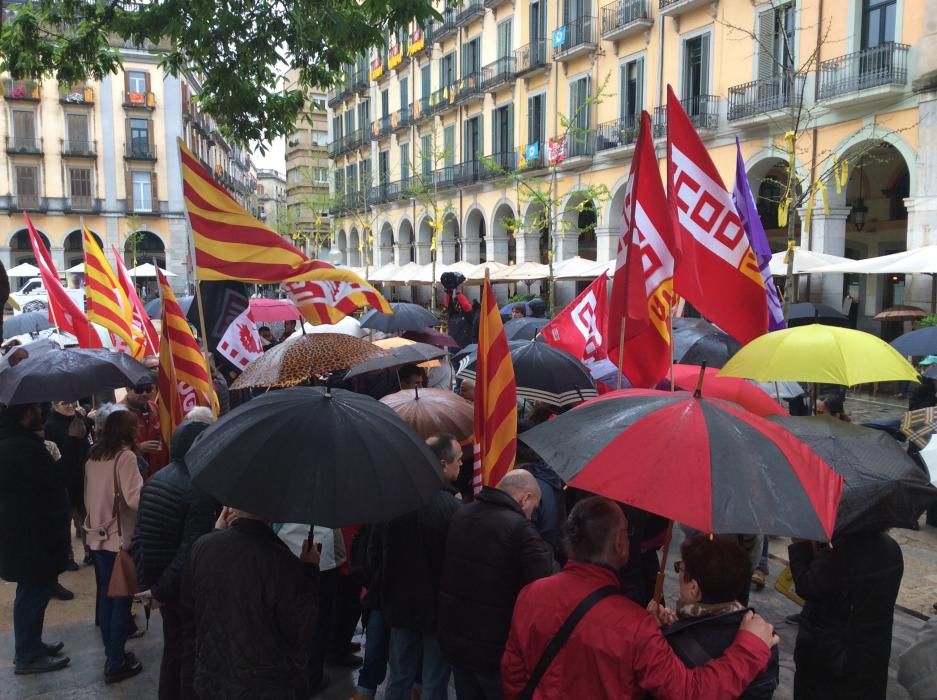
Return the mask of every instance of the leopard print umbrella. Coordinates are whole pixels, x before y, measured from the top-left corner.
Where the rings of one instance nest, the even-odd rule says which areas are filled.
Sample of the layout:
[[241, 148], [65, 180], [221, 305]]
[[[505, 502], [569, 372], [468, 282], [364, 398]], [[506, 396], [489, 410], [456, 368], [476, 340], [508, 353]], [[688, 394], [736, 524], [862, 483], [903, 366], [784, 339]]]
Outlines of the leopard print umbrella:
[[274, 347], [249, 364], [244, 371], [231, 386], [232, 390], [264, 387], [273, 388], [293, 386], [334, 371], [343, 370], [372, 358], [384, 355], [385, 351], [366, 341], [348, 335], [332, 333], [322, 333], [302, 336], [291, 339]]

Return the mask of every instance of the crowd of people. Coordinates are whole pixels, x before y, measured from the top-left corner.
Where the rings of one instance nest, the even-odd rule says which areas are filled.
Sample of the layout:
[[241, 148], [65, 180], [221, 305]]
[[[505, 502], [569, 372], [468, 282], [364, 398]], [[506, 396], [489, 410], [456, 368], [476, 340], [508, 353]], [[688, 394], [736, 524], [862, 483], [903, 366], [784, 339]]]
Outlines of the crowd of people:
[[[96, 586], [95, 622], [101, 630], [106, 683], [119, 683], [140, 673], [143, 665], [127, 647], [128, 638], [141, 634], [132, 611], [134, 598], [162, 617], [163, 645], [158, 698], [306, 699], [330, 686], [327, 665], [358, 669], [353, 700], [373, 698], [381, 685], [388, 700], [446, 700], [452, 684], [458, 700], [594, 698], [771, 698], [779, 684], [778, 638], [772, 626], [749, 607], [749, 588], [765, 584], [767, 538], [686, 533], [675, 568], [680, 594], [670, 609], [657, 596], [656, 583], [667, 520], [624, 504], [572, 489], [538, 455], [519, 442], [516, 466], [498, 484], [471, 493], [471, 452], [449, 433], [426, 439], [440, 477], [440, 491], [420, 509], [387, 522], [337, 529], [293, 523], [275, 523], [219, 503], [193, 485], [185, 459], [190, 448], [216, 418], [208, 409], [193, 408], [167, 445], [161, 438], [155, 377], [127, 388], [124, 399], [101, 395], [82, 402], [13, 405], [0, 411], [0, 577], [17, 584], [14, 606], [15, 672], [22, 675], [56, 671], [70, 664], [64, 644], [43, 639], [44, 612], [52, 596], [64, 597], [58, 575], [81, 567], [73, 553], [72, 531], [82, 540], [83, 563], [94, 567]], [[886, 532], [836, 535], [830, 544], [794, 541], [788, 551], [796, 591], [806, 602], [799, 623], [795, 653], [795, 699], [885, 698], [895, 602], [903, 571], [901, 549]], [[121, 560], [133, 559], [140, 591], [133, 597], [116, 592]], [[397, 371], [398, 389], [426, 386], [431, 380], [423, 368], [409, 366]], [[847, 421], [840, 394], [827, 394], [816, 408]], [[538, 405], [519, 422], [519, 433], [555, 413]], [[278, 340], [267, 327], [260, 334], [270, 348], [296, 330], [287, 328]], [[215, 375], [223, 411], [230, 405], [224, 379]], [[466, 380], [455, 390], [471, 402], [474, 386]], [[353, 641], [360, 624], [364, 643]]]

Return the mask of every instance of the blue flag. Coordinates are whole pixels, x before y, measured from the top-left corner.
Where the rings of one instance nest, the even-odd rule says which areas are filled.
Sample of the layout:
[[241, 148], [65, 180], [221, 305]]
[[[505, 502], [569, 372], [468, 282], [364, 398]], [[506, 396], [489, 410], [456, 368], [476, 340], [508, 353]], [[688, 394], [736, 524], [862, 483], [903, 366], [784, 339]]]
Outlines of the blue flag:
[[772, 253], [749, 185], [740, 149], [738, 137], [736, 137], [737, 153], [737, 167], [732, 196], [733, 202], [759, 266], [764, 282], [766, 298], [769, 314], [769, 331], [786, 328], [783, 312], [783, 307], [769, 268]]

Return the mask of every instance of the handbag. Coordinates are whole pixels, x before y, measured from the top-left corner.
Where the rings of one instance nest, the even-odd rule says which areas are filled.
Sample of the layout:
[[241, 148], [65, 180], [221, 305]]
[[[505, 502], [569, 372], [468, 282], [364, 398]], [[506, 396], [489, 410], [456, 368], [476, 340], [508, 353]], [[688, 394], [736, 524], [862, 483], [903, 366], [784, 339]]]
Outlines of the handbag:
[[615, 586], [607, 586], [595, 590], [578, 604], [576, 608], [571, 612], [547, 646], [534, 669], [530, 678], [519, 696], [519, 700], [531, 700], [540, 681], [547, 670], [580, 621], [597, 602], [611, 595], [621, 594], [621, 590]]
[[131, 597], [139, 591], [136, 568], [130, 553], [124, 548], [123, 543], [119, 506], [122, 496], [120, 492], [117, 468], [118, 456], [114, 462], [114, 495], [113, 514], [117, 524], [120, 545], [116, 556], [107, 591], [107, 596], [113, 598], [122, 598]]
[[778, 576], [775, 585], [775, 590], [779, 592], [786, 597], [803, 608], [805, 601], [795, 592], [793, 577], [791, 567], [788, 565]]

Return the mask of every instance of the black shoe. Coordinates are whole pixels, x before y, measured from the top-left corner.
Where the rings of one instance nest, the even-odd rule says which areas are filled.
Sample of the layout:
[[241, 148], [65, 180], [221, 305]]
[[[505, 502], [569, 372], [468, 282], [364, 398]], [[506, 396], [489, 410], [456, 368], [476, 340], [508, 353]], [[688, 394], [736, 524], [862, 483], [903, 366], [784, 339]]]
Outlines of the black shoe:
[[67, 589], [57, 582], [52, 596], [60, 600], [66, 601], [74, 599], [74, 593]]
[[80, 567], [78, 563], [73, 560], [70, 560], [65, 570], [71, 572], [79, 571]]
[[330, 655], [327, 657], [327, 661], [330, 665], [351, 668], [356, 668], [362, 665], [363, 661], [361, 657], [350, 653], [347, 653], [342, 655]]
[[348, 646], [348, 651], [351, 653], [355, 653], [361, 651], [361, 644], [357, 642], [350, 642]]
[[145, 633], [145, 629], [135, 625], [129, 630], [127, 638], [128, 640], [132, 639], [136, 639], [142, 637]]
[[123, 664], [119, 668], [112, 672], [105, 672], [105, 680], [106, 684], [113, 684], [130, 678], [139, 674], [143, 668], [142, 663], [130, 652], [125, 652]]
[[63, 656], [54, 658], [47, 656], [43, 656], [33, 661], [23, 664], [16, 664], [14, 673], [17, 675], [25, 675], [45, 673], [60, 670], [68, 666], [70, 659]]
[[312, 697], [316, 696], [323, 692], [327, 688], [330, 686], [331, 680], [328, 674], [323, 674], [322, 679], [312, 689]]
[[796, 613], [791, 615], [786, 616], [785, 620], [790, 624], [799, 625], [802, 617], [802, 613]]
[[59, 641], [51, 644], [47, 643], [43, 643], [43, 645], [45, 652], [48, 656], [55, 657], [60, 656], [62, 651], [64, 647], [64, 642]]

